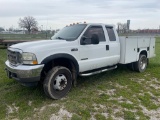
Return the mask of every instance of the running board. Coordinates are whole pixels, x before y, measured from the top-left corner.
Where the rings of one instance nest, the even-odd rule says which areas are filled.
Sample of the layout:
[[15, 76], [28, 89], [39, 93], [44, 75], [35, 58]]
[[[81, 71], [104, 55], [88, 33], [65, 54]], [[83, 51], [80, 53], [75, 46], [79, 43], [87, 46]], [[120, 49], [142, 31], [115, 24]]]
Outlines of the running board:
[[83, 73], [78, 76], [89, 76], [97, 74], [108, 71], [112, 70], [117, 68], [117, 66], [114, 66], [112, 67], [100, 70], [95, 71], [93, 72], [87, 73]]

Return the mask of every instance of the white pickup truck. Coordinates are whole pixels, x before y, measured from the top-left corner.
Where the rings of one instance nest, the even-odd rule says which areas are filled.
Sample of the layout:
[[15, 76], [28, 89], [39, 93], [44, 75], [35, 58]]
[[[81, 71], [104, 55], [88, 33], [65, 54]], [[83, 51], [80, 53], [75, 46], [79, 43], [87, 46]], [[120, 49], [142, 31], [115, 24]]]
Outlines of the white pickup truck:
[[45, 40], [33, 42], [28, 42], [16, 44], [9, 47], [7, 51], [8, 59], [5, 63], [8, 77], [16, 80], [25, 85], [34, 85], [42, 81], [45, 94], [49, 97], [53, 99], [59, 99], [65, 96], [76, 82], [77, 76], [87, 76], [110, 70], [117, 68], [117, 64], [125, 64], [129, 65], [131, 69], [140, 72], [144, 72], [148, 64], [148, 58], [155, 57], [155, 38], [151, 37], [135, 37], [137, 36], [129, 37], [118, 37], [115, 27], [113, 25], [97, 24], [88, 24], [78, 24], [65, 27], [52, 37], [51, 40]]

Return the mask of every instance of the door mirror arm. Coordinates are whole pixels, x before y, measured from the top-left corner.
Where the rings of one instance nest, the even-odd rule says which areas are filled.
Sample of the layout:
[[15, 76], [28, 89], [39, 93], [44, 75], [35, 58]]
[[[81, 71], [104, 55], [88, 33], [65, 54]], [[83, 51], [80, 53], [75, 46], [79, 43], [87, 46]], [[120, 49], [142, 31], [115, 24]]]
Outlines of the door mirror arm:
[[81, 45], [87, 45], [88, 43], [87, 44], [86, 39], [91, 39], [91, 38], [84, 36], [81, 38]]

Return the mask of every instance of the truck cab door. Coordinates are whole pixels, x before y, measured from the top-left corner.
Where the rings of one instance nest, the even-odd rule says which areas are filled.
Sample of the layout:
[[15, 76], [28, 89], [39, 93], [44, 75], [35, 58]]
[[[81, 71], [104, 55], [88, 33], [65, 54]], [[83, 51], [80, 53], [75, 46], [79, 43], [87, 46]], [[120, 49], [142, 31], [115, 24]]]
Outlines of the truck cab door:
[[118, 35], [115, 28], [112, 26], [105, 26], [106, 39], [108, 40], [109, 48], [109, 59], [108, 57], [110, 64], [110, 65], [114, 65], [118, 63], [119, 63], [120, 59], [120, 44]]
[[[88, 27], [88, 28], [82, 36], [80, 40], [80, 45], [79, 49], [80, 57], [79, 63], [80, 67], [80, 72], [88, 71], [91, 70], [107, 66], [108, 64], [107, 58], [109, 55], [109, 46], [107, 45], [105, 36], [103, 28], [101, 25], [92, 25]], [[91, 39], [94, 35], [98, 36], [99, 43], [97, 44], [92, 43]]]

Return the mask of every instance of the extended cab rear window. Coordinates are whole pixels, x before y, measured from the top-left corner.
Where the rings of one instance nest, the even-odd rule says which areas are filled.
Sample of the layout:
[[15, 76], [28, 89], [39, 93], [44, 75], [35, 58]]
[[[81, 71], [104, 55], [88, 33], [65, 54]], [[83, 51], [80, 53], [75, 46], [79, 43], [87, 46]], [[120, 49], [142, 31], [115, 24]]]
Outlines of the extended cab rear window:
[[110, 27], [106, 26], [106, 28], [110, 41], [116, 41], [116, 37], [114, 32], [113, 27]]

